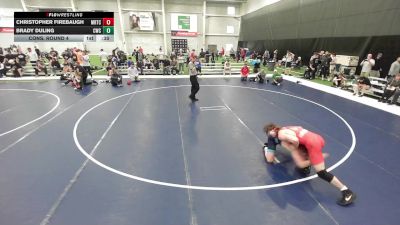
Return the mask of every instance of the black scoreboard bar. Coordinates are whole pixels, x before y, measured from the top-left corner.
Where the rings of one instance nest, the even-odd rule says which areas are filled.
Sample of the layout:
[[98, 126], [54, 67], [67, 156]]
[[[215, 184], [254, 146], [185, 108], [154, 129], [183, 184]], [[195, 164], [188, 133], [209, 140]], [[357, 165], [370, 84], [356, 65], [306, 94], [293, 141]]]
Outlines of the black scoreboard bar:
[[114, 41], [114, 12], [14, 12], [14, 42], [27, 42], [31, 41], [38, 42], [61, 42], [65, 41], [82, 42], [91, 42], [102, 41], [107, 42]]
[[[14, 34], [104, 34], [103, 31], [103, 27], [99, 26], [65, 26], [59, 27], [53, 26], [55, 27], [19, 27], [14, 29]], [[110, 29], [110, 31], [106, 34], [112, 34]], [[108, 32], [105, 29], [104, 32]]]
[[82, 19], [89, 18], [113, 18], [115, 13], [111, 12], [14, 12], [14, 18], [27, 18], [31, 19], [46, 18], [84, 18]]

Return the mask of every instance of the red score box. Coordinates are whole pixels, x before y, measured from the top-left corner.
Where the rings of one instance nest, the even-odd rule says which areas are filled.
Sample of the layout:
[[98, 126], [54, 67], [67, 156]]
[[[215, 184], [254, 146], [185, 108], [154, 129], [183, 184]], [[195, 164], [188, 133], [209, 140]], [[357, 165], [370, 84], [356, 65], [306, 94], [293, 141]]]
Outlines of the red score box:
[[114, 18], [103, 18], [103, 26], [113, 26], [114, 24]]

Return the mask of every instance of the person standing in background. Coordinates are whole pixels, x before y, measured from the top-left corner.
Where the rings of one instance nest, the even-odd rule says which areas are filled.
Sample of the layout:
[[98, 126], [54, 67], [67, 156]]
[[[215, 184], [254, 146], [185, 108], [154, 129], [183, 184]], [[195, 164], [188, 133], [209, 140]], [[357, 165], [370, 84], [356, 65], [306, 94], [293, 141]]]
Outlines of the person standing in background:
[[399, 73], [400, 73], [400, 57], [398, 57], [397, 60], [392, 63], [388, 74], [387, 79], [390, 82], [391, 81], [393, 77]]
[[5, 71], [6, 71], [5, 65], [5, 61], [4, 58], [2, 62], [0, 59], [0, 78], [1, 78], [6, 75]]
[[270, 55], [269, 51], [267, 50], [269, 49], [266, 49], [263, 55], [263, 65], [266, 66], [268, 61], [269, 61]]
[[183, 74], [184, 70], [184, 67], [185, 59], [182, 53], [179, 53], [178, 58], [177, 56], [178, 62], [178, 66], [179, 74]]
[[35, 46], [34, 45], [34, 49], [39, 59], [41, 58], [41, 53], [39, 49]]
[[361, 76], [368, 77], [369, 77], [373, 66], [375, 65], [375, 61], [372, 57], [372, 54], [368, 54], [366, 59], [363, 60], [360, 64], [360, 65], [362, 68], [361, 72]]
[[89, 55], [88, 56], [87, 51], [83, 51], [82, 58], [82, 63], [83, 61], [82, 65], [83, 67], [90, 76], [93, 77], [92, 75], [90, 62]]
[[330, 72], [331, 78], [336, 74], [339, 72], [336, 68], [337, 62], [336, 53], [332, 52], [334, 53], [331, 53], [330, 58]]
[[382, 76], [383, 60], [382, 58], [383, 54], [384, 53], [378, 53], [375, 59], [375, 64], [372, 68], [370, 75], [370, 76], [374, 77], [378, 77], [383, 78], [386, 76], [380, 77]]
[[37, 60], [39, 59], [37, 53], [30, 48], [28, 48], [28, 52], [27, 55], [29, 60], [31, 64], [36, 64]]
[[278, 50], [276, 50], [278, 49], [274, 50], [273, 55], [273, 59], [275, 63], [278, 61]]
[[107, 53], [102, 50], [104, 49], [100, 49], [99, 57], [100, 57], [102, 65], [104, 68], [107, 66], [107, 59], [108, 55]]
[[26, 56], [22, 51], [21, 49], [18, 49], [18, 53], [17, 57], [19, 61], [19, 62], [23, 67], [26, 66]]

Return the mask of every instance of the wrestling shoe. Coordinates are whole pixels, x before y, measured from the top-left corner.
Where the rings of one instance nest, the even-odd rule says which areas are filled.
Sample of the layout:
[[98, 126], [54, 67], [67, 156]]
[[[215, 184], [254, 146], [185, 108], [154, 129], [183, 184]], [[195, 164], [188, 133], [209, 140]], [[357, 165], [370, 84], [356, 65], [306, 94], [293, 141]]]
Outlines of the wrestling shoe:
[[338, 199], [337, 204], [341, 205], [342, 206], [346, 206], [352, 204], [356, 198], [356, 194], [351, 191], [352, 190], [348, 189], [343, 191], [342, 192], [342, 198]]

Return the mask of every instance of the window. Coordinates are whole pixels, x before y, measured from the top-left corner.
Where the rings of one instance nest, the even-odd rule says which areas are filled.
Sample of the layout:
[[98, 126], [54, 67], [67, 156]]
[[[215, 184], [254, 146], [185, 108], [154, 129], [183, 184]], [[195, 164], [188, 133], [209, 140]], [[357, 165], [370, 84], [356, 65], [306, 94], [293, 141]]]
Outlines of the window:
[[231, 34], [235, 33], [234, 32], [234, 26], [227, 26], [227, 28], [226, 33]]
[[230, 6], [228, 7], [227, 8], [227, 14], [230, 15], [235, 15], [235, 7]]

